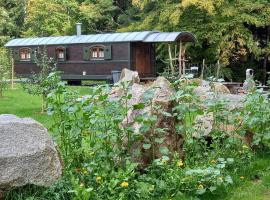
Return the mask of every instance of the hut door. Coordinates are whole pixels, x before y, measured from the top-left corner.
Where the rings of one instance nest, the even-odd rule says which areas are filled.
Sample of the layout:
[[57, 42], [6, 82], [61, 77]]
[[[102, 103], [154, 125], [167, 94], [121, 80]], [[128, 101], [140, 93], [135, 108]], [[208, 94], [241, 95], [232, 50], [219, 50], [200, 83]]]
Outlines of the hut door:
[[133, 53], [133, 58], [135, 62], [134, 63], [136, 71], [138, 71], [139, 75], [143, 77], [148, 76], [150, 75], [152, 71], [151, 54], [151, 44], [145, 43], [136, 43], [134, 44]]

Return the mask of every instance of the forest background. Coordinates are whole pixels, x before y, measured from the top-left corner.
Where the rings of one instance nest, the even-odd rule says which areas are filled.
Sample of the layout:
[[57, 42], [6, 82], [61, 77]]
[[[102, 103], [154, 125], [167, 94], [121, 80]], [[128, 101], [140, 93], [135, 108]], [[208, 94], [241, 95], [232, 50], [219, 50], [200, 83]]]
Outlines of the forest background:
[[[0, 47], [2, 48], [5, 43], [13, 38], [70, 35], [75, 35], [75, 24], [80, 21], [83, 25], [83, 34], [132, 31], [152, 30], [167, 31], [187, 31], [191, 32], [195, 35], [197, 40], [195, 45], [188, 46], [186, 51], [188, 62], [193, 63], [201, 63], [204, 58], [207, 64], [220, 62], [224, 77], [229, 80], [239, 81], [243, 81], [245, 77], [245, 70], [248, 68], [254, 68], [257, 79], [264, 83], [267, 81], [267, 71], [270, 71], [270, 45], [269, 41], [270, 33], [270, 0], [206, 0], [202, 1], [198, 0], [0, 0]], [[163, 60], [167, 55], [167, 49], [161, 46], [158, 48], [158, 59]]]

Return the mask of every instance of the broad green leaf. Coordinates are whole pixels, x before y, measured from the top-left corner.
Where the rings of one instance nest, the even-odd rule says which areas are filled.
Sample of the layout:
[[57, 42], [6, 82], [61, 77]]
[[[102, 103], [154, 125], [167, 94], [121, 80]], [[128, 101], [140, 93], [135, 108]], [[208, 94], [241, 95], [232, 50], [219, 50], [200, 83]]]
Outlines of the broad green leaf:
[[143, 144], [143, 148], [147, 150], [151, 148], [151, 144]]

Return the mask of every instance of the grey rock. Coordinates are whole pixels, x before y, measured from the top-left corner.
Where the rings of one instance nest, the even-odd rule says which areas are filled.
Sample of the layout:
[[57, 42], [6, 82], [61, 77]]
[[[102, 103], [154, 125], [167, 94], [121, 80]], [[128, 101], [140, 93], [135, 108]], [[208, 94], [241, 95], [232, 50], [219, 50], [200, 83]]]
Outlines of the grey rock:
[[42, 186], [49, 186], [57, 180], [61, 176], [63, 165], [59, 153], [53, 141], [49, 135], [48, 132], [41, 124], [30, 118], [20, 118], [14, 115], [0, 115], [0, 189], [7, 189], [28, 184], [32, 184]]
[[[164, 139], [161, 144], [156, 144], [156, 149], [167, 148], [170, 153], [177, 152], [180, 156], [183, 156], [182, 146], [183, 144], [183, 139], [181, 135], [176, 134], [175, 126], [176, 124], [175, 118], [171, 116], [165, 116], [164, 112], [172, 114], [172, 109], [173, 105], [172, 98], [175, 93], [174, 89], [170, 86], [170, 82], [163, 77], [159, 77], [150, 85], [145, 85], [133, 84], [130, 90], [132, 97], [128, 102], [128, 106], [131, 108], [128, 113], [127, 118], [122, 122], [122, 126], [124, 127], [128, 126], [133, 128], [134, 134], [141, 135], [143, 139], [137, 142], [133, 143], [131, 150], [131, 155], [133, 160], [139, 163], [143, 167], [144, 167], [151, 163], [152, 155], [152, 149], [143, 149], [143, 144], [152, 139], [151, 137]], [[136, 123], [135, 118], [140, 115], [149, 116], [153, 115], [157, 116], [155, 127], [165, 131], [162, 133], [155, 132], [152, 136], [151, 130], [142, 133], [141, 130], [142, 124]], [[147, 104], [145, 101], [146, 96], [149, 92], [153, 94], [149, 96], [148, 102], [152, 102], [151, 103], [153, 107], [158, 106], [158, 109], [151, 109], [150, 103]], [[145, 107], [142, 109], [132, 109], [132, 106], [139, 103], [144, 103]], [[162, 156], [161, 152], [156, 151], [154, 157], [155, 158], [161, 158]], [[169, 154], [168, 156], [174, 156]]]
[[124, 68], [121, 73], [120, 77], [120, 81], [129, 81], [133, 84], [134, 83], [140, 83], [140, 80], [139, 75], [137, 71], [132, 71], [126, 68]]
[[137, 71], [132, 71], [128, 69], [124, 68], [121, 73], [120, 79], [114, 86], [111, 91], [110, 98], [111, 100], [115, 100], [122, 96], [124, 91], [123, 89], [124, 88], [120, 86], [125, 83], [126, 83], [130, 86], [132, 86], [134, 84], [138, 84], [140, 83], [140, 79]]

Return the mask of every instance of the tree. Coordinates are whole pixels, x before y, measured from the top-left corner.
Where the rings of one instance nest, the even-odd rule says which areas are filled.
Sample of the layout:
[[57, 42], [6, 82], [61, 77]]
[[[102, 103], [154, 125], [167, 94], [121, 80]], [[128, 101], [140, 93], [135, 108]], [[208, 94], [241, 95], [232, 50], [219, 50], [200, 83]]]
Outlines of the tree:
[[10, 62], [8, 50], [4, 49], [5, 48], [0, 48], [0, 98], [3, 97], [3, 92], [7, 86], [7, 84], [6, 79], [8, 78], [10, 70], [11, 62]]
[[26, 80], [24, 84], [24, 88], [29, 94], [41, 96], [42, 98], [41, 112], [43, 113], [45, 111], [46, 107], [46, 98], [50, 91], [56, 87], [56, 83], [60, 82], [58, 76], [50, 76], [51, 73], [55, 74], [56, 73], [56, 64], [53, 59], [48, 57], [47, 54], [45, 46], [44, 49], [40, 51], [39, 50], [37, 51], [35, 60], [36, 64], [39, 69], [39, 71], [35, 73], [34, 71], [32, 75], [32, 76]]
[[239, 0], [235, 1], [223, 0], [207, 0], [203, 1], [197, 0], [183, 0], [179, 2], [175, 0], [161, 1], [137, 0], [133, 0], [133, 7], [139, 10], [133, 19], [129, 26], [121, 28], [120, 31], [133, 30], [150, 30], [173, 31], [189, 31], [195, 34], [197, 41], [196, 46], [189, 47], [188, 51], [188, 56], [195, 62], [202, 61], [204, 57], [211, 62], [216, 62], [218, 59], [223, 67], [231, 67], [241, 65], [262, 65], [261, 61], [263, 58], [265, 62], [264, 66], [267, 66], [267, 62], [266, 57], [269, 57], [267, 42], [267, 34], [269, 39], [269, 34], [265, 31], [270, 24], [270, 2], [266, 0]]
[[118, 14], [119, 10], [119, 9], [115, 4], [114, 6], [114, 1], [110, 0], [98, 0], [94, 1], [90, 0], [85, 0], [79, 7], [80, 15], [80, 19], [82, 19], [83, 27], [84, 31], [88, 33], [113, 32], [117, 27], [118, 26], [115, 19]]
[[74, 0], [56, 0], [58, 1], [52, 0], [34, 0], [28, 2], [27, 9], [27, 14], [24, 25], [25, 29], [24, 36], [53, 36], [66, 35], [73, 32], [76, 21], [77, 6], [77, 2]]

